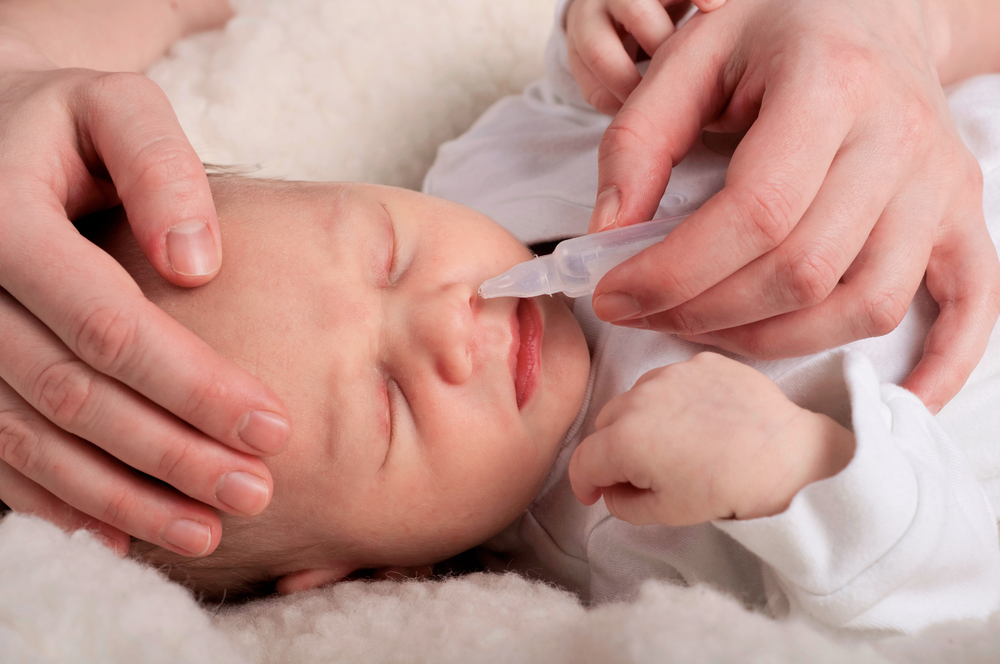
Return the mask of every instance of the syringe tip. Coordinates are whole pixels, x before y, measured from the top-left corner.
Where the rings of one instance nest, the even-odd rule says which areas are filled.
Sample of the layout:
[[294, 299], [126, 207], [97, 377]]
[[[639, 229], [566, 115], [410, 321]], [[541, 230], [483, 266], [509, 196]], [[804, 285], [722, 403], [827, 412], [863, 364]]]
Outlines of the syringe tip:
[[[489, 279], [483, 282], [479, 289], [479, 296], [485, 299], [506, 296], [508, 291], [510, 291], [516, 287], [515, 279], [508, 272], [494, 278]], [[516, 296], [512, 292], [510, 296]]]
[[480, 296], [484, 298], [503, 297], [531, 297], [554, 292], [553, 285], [550, 279], [550, 265], [546, 259], [537, 258], [533, 260], [518, 264], [499, 276], [485, 281], [479, 289]]

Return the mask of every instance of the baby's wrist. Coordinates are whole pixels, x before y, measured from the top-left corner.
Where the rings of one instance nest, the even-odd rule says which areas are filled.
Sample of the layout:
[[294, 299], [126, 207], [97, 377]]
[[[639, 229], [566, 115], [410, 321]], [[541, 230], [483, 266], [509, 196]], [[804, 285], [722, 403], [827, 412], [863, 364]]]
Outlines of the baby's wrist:
[[784, 428], [774, 444], [768, 447], [770, 457], [767, 461], [770, 472], [761, 474], [757, 491], [748, 492], [742, 497], [741, 504], [733, 513], [736, 519], [748, 519], [774, 516], [785, 511], [798, 493], [812, 483], [832, 477], [844, 469], [853, 458], [855, 449], [854, 434], [827, 416], [801, 409]]

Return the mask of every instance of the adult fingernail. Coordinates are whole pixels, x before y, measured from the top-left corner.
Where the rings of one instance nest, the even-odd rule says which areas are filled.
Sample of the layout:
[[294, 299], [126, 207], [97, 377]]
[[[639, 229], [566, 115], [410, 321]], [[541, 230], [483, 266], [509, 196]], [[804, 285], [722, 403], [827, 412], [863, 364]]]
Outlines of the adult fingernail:
[[610, 322], [632, 317], [642, 312], [642, 307], [634, 296], [626, 293], [614, 292], [599, 296], [594, 303], [594, 311], [600, 319]]
[[257, 515], [265, 509], [269, 500], [269, 491], [267, 483], [260, 477], [241, 471], [237, 471], [228, 474], [223, 477], [216, 492], [217, 499], [234, 510], [243, 514], [251, 516]]
[[703, 334], [691, 335], [677, 335], [682, 339], [691, 342], [716, 347], [720, 346], [718, 339], [713, 333], [704, 333]]
[[288, 423], [282, 416], [266, 411], [251, 411], [243, 416], [238, 425], [238, 436], [246, 444], [259, 452], [266, 454], [278, 453], [284, 445], [291, 430]]
[[207, 225], [200, 221], [187, 221], [175, 226], [168, 231], [166, 238], [166, 243], [168, 259], [172, 268], [176, 273], [187, 276], [204, 276], [215, 272], [219, 266], [219, 254], [215, 241]]
[[211, 530], [207, 525], [186, 519], [179, 519], [168, 524], [161, 533], [161, 538], [166, 542], [192, 555], [197, 556], [205, 555], [210, 547], [212, 537]]
[[620, 193], [617, 187], [611, 186], [602, 190], [597, 197], [588, 232], [596, 232], [610, 228], [614, 225], [620, 205]]
[[938, 403], [934, 403], [927, 406], [929, 412], [933, 415], [937, 415], [942, 408], [942, 404]]

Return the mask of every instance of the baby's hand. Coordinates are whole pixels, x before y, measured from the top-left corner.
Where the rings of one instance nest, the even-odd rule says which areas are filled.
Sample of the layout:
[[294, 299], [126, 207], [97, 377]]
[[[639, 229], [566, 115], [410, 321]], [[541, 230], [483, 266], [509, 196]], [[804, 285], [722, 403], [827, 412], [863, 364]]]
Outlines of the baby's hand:
[[[683, 0], [574, 0], [567, 11], [566, 26], [569, 66], [584, 98], [596, 109], [613, 116], [641, 79], [635, 64], [640, 49], [650, 55], [674, 32], [675, 9], [686, 11], [690, 3]], [[693, 4], [705, 13], [725, 5], [726, 0], [694, 0]]]
[[594, 504], [603, 494], [607, 508], [614, 516], [634, 524], [692, 525], [716, 519], [769, 517], [785, 510], [798, 491], [810, 483], [836, 474], [847, 465], [854, 453], [854, 435], [825, 416], [804, 409], [789, 401], [771, 380], [753, 369], [716, 353], [702, 353], [690, 360], [651, 371], [640, 378], [632, 389], [607, 403], [596, 420], [597, 430], [580, 444], [570, 462], [569, 475], [575, 495], [583, 504]]

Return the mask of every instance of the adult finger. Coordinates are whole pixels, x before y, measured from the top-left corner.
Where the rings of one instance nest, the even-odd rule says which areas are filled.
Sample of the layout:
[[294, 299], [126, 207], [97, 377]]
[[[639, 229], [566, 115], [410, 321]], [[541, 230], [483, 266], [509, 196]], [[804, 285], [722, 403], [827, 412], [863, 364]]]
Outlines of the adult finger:
[[926, 274], [926, 284], [931, 295], [941, 309], [925, 341], [923, 357], [902, 385], [917, 394], [934, 414], [959, 391], [983, 355], [1000, 312], [1000, 261], [983, 219], [982, 209], [978, 207], [958, 214], [946, 224], [948, 231], [943, 241], [932, 248]]
[[[646, 75], [628, 98], [603, 135], [598, 152], [598, 197], [590, 220], [589, 233], [639, 222], [651, 218], [667, 185], [672, 167], [683, 158], [697, 139], [701, 128], [718, 114], [725, 103], [728, 92], [719, 88], [719, 72], [735, 44], [732, 35], [709, 35], [702, 30], [691, 33], [678, 32], [655, 53]], [[729, 27], [721, 23], [718, 29], [726, 31]]]
[[93, 151], [91, 162], [103, 163], [124, 206], [138, 244], [154, 268], [167, 280], [182, 286], [195, 286], [207, 282], [219, 271], [222, 255], [218, 221], [205, 169], [183, 132], [166, 96], [156, 84], [140, 74], [115, 73], [105, 75], [79, 88], [74, 98], [85, 153]]
[[851, 127], [852, 115], [826, 97], [833, 94], [824, 86], [815, 87], [812, 99], [804, 100], [803, 86], [796, 75], [774, 81], [758, 117], [735, 152], [728, 171], [726, 186], [664, 239], [609, 272], [598, 285], [594, 297], [594, 311], [602, 320], [615, 321], [658, 313], [688, 301], [782, 243], [812, 203]]
[[96, 371], [77, 358], [43, 325], [9, 296], [0, 291], [0, 337], [5, 338], [6, 361], [0, 367], [0, 377], [36, 410], [55, 425], [96, 445], [131, 467], [165, 482], [191, 497], [225, 511], [250, 516], [258, 514], [266, 507], [271, 495], [270, 475], [264, 463], [255, 457], [238, 453], [213, 441], [142, 398], [128, 388]]
[[[922, 225], [920, 210], [909, 206], [889, 205], [873, 229], [869, 240], [839, 284], [822, 303], [751, 324], [687, 338], [694, 341], [711, 344], [741, 355], [765, 359], [805, 355], [865, 338], [884, 335], [895, 329], [903, 318], [922, 278], [931, 247], [910, 242], [909, 227]], [[900, 261], [894, 253], [883, 249], [888, 246], [908, 246], [909, 261]]]
[[130, 536], [122, 530], [99, 521], [70, 506], [2, 461], [0, 461], [0, 497], [13, 511], [38, 516], [69, 532], [86, 529], [108, 548], [120, 556], [124, 556], [128, 551], [130, 544]]
[[183, 555], [198, 556], [207, 554], [217, 546], [222, 531], [218, 515], [211, 508], [179, 495], [160, 484], [153, 484], [91, 444], [63, 431], [38, 414], [4, 382], [0, 383], [0, 460], [59, 499], [98, 520], [120, 530]]
[[[873, 163], [870, 150], [846, 147], [837, 155], [812, 204], [782, 243], [692, 299], [665, 311], [645, 317], [645, 322], [653, 329], [689, 335], [740, 326], [820, 303], [829, 296], [869, 238], [872, 228], [896, 191], [896, 183], [907, 175], [902, 167]], [[882, 176], [877, 181], [857, 174], [877, 170]], [[904, 245], [890, 246], [886, 249], [905, 254], [911, 253]], [[930, 245], [930, 227], [926, 226], [926, 244]], [[913, 233], [920, 232], [915, 223]]]
[[2, 224], [6, 234], [0, 245], [0, 285], [58, 336], [74, 355], [101, 373], [123, 383], [215, 439], [235, 449], [255, 455], [278, 453], [289, 435], [288, 415], [278, 398], [243, 369], [221, 357], [206, 344], [147, 300], [123, 268], [99, 248], [69, 229], [60, 203], [43, 183], [27, 181], [7, 189], [11, 208], [34, 221], [30, 224]]

